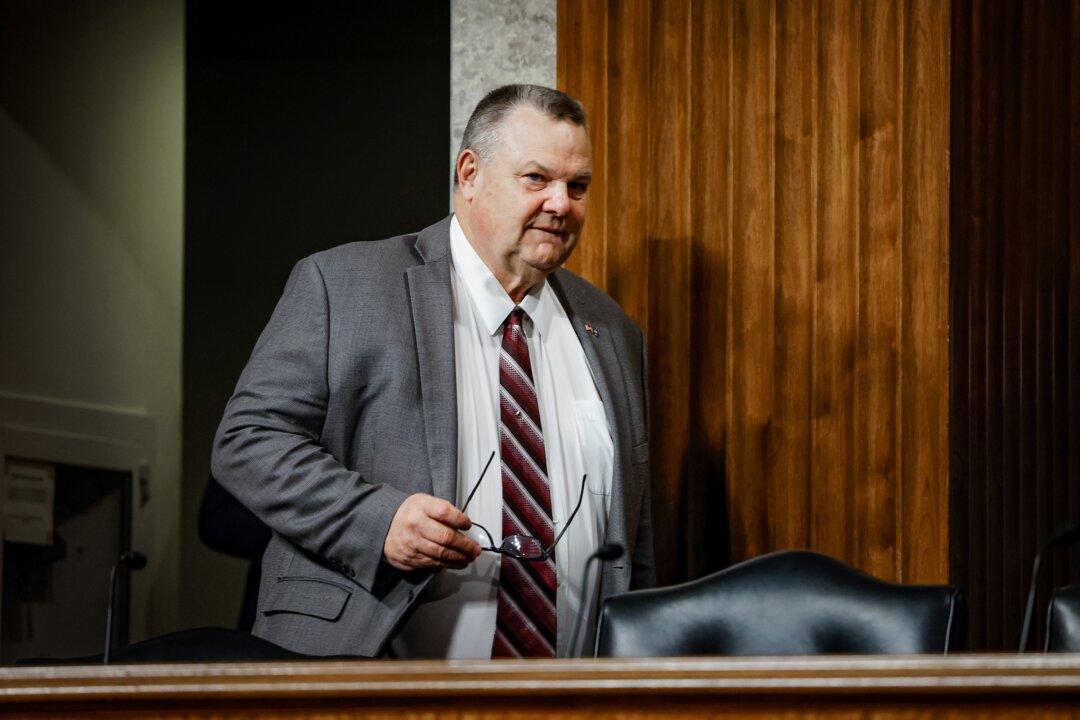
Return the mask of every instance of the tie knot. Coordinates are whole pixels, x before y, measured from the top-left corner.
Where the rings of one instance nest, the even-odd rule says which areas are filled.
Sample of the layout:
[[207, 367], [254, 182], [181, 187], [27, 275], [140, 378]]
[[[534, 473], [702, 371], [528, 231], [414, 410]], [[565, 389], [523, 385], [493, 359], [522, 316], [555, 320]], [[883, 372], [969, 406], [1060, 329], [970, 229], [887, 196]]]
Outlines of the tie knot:
[[525, 316], [525, 312], [520, 306], [515, 306], [515, 307], [508, 316], [507, 323], [508, 329], [512, 329], [516, 327], [521, 328], [523, 327], [523, 320]]

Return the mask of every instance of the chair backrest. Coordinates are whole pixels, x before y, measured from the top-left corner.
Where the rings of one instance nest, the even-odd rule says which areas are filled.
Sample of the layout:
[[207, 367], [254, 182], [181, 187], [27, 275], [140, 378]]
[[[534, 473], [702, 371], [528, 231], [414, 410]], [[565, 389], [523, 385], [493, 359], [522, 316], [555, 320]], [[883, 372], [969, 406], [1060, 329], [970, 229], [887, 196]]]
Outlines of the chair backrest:
[[601, 612], [596, 643], [598, 656], [652, 657], [686, 655], [789, 655], [835, 653], [875, 654], [882, 653], [941, 653], [962, 648], [966, 640], [961, 593], [955, 587], [903, 585], [878, 580], [827, 556], [808, 551], [783, 551], [757, 557], [700, 579], [672, 587], [635, 591], [606, 599]]
[[1080, 652], [1080, 583], [1059, 588], [1054, 593], [1048, 606], [1046, 641], [1045, 648], [1047, 652]]

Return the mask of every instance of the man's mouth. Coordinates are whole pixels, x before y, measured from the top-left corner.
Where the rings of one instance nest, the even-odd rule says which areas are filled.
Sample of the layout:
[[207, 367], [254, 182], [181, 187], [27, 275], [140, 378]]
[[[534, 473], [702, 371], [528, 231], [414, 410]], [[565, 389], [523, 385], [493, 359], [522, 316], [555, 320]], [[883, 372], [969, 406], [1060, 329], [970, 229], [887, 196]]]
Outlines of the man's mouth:
[[568, 234], [565, 229], [550, 228], [539, 226], [530, 226], [531, 229], [537, 230], [553, 235], [557, 236], [561, 238], [565, 238]]

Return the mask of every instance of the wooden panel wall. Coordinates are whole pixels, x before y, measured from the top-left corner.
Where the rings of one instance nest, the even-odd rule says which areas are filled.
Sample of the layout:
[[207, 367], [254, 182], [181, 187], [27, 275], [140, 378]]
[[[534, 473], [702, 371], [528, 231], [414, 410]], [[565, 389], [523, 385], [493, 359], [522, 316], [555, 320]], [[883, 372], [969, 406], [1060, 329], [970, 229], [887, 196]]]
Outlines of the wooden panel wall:
[[[989, 649], [1016, 649], [1031, 563], [1038, 546], [1060, 522], [1080, 518], [1080, 0], [958, 0], [954, 3], [952, 68], [952, 407], [952, 567], [954, 579], [969, 588], [972, 647]], [[1054, 552], [1038, 603], [1039, 640], [1050, 586], [1080, 581], [1080, 549]]]
[[949, 5], [935, 0], [790, 0], [560, 0], [558, 8], [558, 86], [584, 101], [589, 112], [598, 181], [592, 186], [587, 231], [570, 265], [613, 296], [641, 324], [649, 340], [656, 542], [661, 582], [681, 580], [772, 549], [808, 547], [832, 554], [884, 578], [927, 582], [947, 580], [947, 412]]

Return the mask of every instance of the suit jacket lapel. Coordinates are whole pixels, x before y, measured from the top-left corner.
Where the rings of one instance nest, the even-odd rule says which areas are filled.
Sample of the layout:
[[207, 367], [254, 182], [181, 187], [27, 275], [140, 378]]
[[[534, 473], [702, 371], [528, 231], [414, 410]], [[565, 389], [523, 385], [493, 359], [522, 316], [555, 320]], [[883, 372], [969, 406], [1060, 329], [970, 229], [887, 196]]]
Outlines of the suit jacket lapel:
[[456, 497], [457, 453], [457, 409], [455, 371], [455, 361], [449, 257], [449, 217], [437, 224], [429, 227], [419, 234], [415, 248], [424, 263], [408, 269], [406, 273], [419, 366], [421, 400], [432, 481], [432, 494], [454, 502]]

